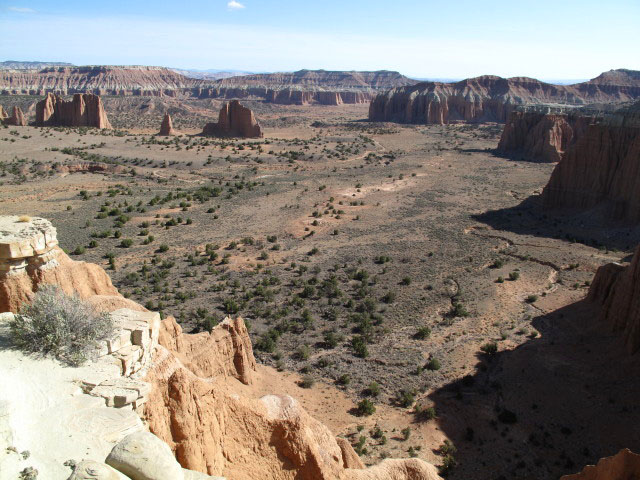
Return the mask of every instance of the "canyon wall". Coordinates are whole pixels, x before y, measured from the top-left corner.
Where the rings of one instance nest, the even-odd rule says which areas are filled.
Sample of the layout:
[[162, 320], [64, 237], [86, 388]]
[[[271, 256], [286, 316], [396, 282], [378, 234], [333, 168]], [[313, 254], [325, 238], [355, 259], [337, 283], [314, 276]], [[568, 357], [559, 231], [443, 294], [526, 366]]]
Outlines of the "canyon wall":
[[565, 153], [563, 159], [555, 168], [541, 196], [544, 209], [560, 209], [583, 211], [598, 208], [601, 214], [610, 220], [631, 224], [640, 222], [640, 151], [640, 101], [632, 107], [608, 116], [598, 123], [588, 125], [586, 130]]
[[495, 76], [484, 76], [468, 79], [453, 83], [433, 82], [424, 82], [409, 86], [398, 87], [377, 95], [370, 103], [369, 120], [416, 124], [445, 124], [459, 122], [506, 122], [509, 114], [519, 106], [526, 105], [549, 104], [584, 105], [592, 103], [603, 103], [624, 102], [640, 98], [640, 75], [634, 71], [615, 71], [619, 74], [602, 75], [588, 82], [572, 85], [555, 85], [524, 77], [503, 78]]
[[619, 480], [628, 479], [628, 480], [640, 478], [640, 455], [634, 454], [628, 449], [623, 449], [617, 454], [613, 456], [600, 459], [596, 465], [587, 465], [580, 473], [562, 476], [560, 480]]
[[569, 146], [573, 145], [586, 130], [588, 125], [595, 120], [588, 116], [568, 114], [559, 114], [517, 111], [510, 114], [503, 130], [497, 150], [503, 153], [512, 155], [516, 154], [529, 160], [543, 162], [559, 162]]
[[108, 119], [101, 100], [99, 96], [92, 94], [74, 94], [72, 101], [65, 101], [59, 96], [49, 93], [44, 99], [36, 104], [36, 119], [35, 124], [39, 126], [64, 126], [79, 127], [83, 126], [92, 127], [103, 129], [112, 129]]
[[207, 136], [230, 137], [253, 138], [259, 138], [263, 137], [260, 125], [256, 120], [252, 111], [240, 104], [236, 99], [223, 105], [219, 114], [219, 119], [217, 123], [207, 123], [203, 129], [202, 135]]
[[636, 250], [630, 265], [626, 266], [614, 263], [605, 265], [598, 269], [587, 296], [587, 301], [597, 304], [600, 308], [599, 316], [600, 320], [610, 325], [612, 329], [622, 332], [628, 351], [634, 353], [640, 350], [640, 245]]

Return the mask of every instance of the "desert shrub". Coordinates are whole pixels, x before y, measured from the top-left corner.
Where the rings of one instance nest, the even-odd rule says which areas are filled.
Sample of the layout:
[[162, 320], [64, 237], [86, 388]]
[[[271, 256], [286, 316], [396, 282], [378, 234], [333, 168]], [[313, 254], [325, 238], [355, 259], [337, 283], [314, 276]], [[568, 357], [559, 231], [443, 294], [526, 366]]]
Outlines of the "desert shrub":
[[342, 374], [336, 381], [337, 384], [340, 385], [346, 386], [347, 385], [350, 383], [350, 378], [348, 374]]
[[365, 391], [365, 394], [369, 396], [376, 397], [380, 394], [380, 387], [378, 383], [374, 381], [370, 384], [369, 385]]
[[426, 367], [428, 370], [435, 371], [439, 370], [441, 367], [439, 360], [435, 358], [431, 358], [427, 364], [426, 363]]
[[376, 412], [376, 408], [372, 401], [368, 399], [362, 399], [357, 405], [357, 413], [362, 416], [369, 416]]
[[509, 273], [509, 280], [511, 281], [515, 281], [519, 279], [520, 277], [520, 273], [516, 271], [514, 271]]
[[352, 338], [351, 345], [355, 355], [361, 358], [366, 358], [369, 354], [366, 342], [362, 336], [356, 336]]
[[537, 301], [538, 300], [538, 296], [534, 294], [531, 295], [530, 295], [526, 298], [526, 302], [529, 303], [533, 303]]
[[497, 353], [498, 347], [497, 343], [495, 342], [490, 342], [481, 346], [481, 351], [489, 355], [493, 355], [493, 354]]
[[58, 286], [48, 285], [43, 287], [34, 295], [32, 303], [22, 307], [19, 314], [10, 322], [11, 335], [15, 345], [24, 350], [37, 353], [51, 355], [71, 365], [80, 365], [89, 358], [100, 342], [112, 337], [115, 329], [112, 319], [108, 314], [99, 312], [90, 304], [75, 296], [67, 296]]
[[422, 340], [428, 339], [431, 333], [431, 329], [426, 326], [422, 326], [424, 327], [420, 327], [414, 336], [415, 339]]
[[466, 309], [462, 303], [455, 301], [452, 305], [449, 314], [449, 316], [453, 318], [462, 317], [468, 317], [469, 313]]
[[443, 457], [443, 463], [438, 468], [440, 476], [446, 477], [457, 464], [457, 462], [452, 454], [448, 454]]
[[418, 421], [426, 421], [434, 419], [437, 417], [436, 410], [432, 407], [428, 407], [416, 406], [414, 410], [415, 415]]
[[403, 440], [406, 441], [408, 440], [411, 434], [411, 428], [409, 427], [407, 427], [403, 429], [402, 428], [401, 432]]
[[399, 393], [397, 401], [401, 407], [407, 408], [411, 406], [415, 400], [416, 392], [411, 390], [403, 390]]
[[305, 376], [299, 383], [299, 386], [306, 389], [311, 388], [314, 384], [315, 382], [313, 378], [309, 376]]

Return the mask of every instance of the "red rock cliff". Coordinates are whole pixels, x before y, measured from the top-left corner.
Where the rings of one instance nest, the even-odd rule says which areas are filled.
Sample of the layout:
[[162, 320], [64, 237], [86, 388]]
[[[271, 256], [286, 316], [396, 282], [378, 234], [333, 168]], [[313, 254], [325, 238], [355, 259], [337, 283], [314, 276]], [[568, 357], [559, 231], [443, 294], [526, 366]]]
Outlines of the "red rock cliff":
[[617, 454], [613, 456], [600, 459], [596, 465], [590, 465], [585, 467], [580, 473], [562, 476], [560, 480], [630, 480], [640, 478], [640, 455], [634, 454], [628, 449], [623, 449]]
[[171, 136], [176, 134], [175, 130], [173, 128], [172, 121], [170, 116], [169, 113], [166, 113], [161, 124], [161, 127], [158, 135], [163, 136]]
[[574, 144], [577, 140], [586, 130], [592, 118], [588, 116], [560, 114], [546, 114], [534, 112], [518, 112], [511, 113], [505, 126], [498, 147], [498, 151], [509, 154], [518, 154], [530, 160], [544, 162], [559, 162], [569, 146]]
[[76, 127], [83, 126], [94, 127], [102, 129], [112, 129], [108, 119], [101, 100], [98, 95], [90, 94], [74, 94], [72, 101], [66, 101], [56, 95], [49, 93], [43, 100], [37, 103], [36, 108], [36, 125], [43, 126], [47, 125], [56, 126], [67, 126]]
[[605, 265], [598, 269], [586, 299], [600, 306], [599, 318], [610, 325], [615, 330], [622, 332], [629, 352], [634, 353], [640, 349], [640, 247], [638, 247], [630, 264], [626, 266], [614, 263]]
[[640, 125], [633, 116], [621, 115], [610, 121], [589, 125], [586, 131], [566, 152], [563, 159], [555, 168], [547, 185], [542, 192], [542, 201], [545, 209], [589, 210], [598, 207], [609, 219], [629, 223], [640, 223], [640, 143]]

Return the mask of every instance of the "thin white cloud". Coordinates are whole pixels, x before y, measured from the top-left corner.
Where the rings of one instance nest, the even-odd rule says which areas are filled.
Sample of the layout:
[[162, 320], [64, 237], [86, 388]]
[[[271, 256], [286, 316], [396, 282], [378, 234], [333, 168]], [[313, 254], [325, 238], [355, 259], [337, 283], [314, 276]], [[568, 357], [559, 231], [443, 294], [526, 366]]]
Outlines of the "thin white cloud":
[[237, 10], [244, 9], [245, 7], [243, 4], [235, 0], [232, 0], [227, 3], [227, 5], [228, 9], [233, 10]]
[[33, 9], [25, 7], [19, 7], [12, 6], [8, 7], [8, 9], [9, 11], [19, 13], [34, 13], [37, 12]]

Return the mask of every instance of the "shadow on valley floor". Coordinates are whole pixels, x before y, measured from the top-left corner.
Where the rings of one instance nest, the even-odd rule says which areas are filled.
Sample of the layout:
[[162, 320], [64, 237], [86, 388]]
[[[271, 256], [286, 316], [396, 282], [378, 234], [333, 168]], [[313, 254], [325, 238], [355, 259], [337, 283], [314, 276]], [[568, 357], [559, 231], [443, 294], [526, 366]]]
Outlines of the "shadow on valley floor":
[[640, 228], [636, 226], [613, 224], [606, 220], [605, 207], [586, 212], [570, 213], [544, 211], [541, 204], [540, 195], [533, 195], [525, 199], [519, 204], [513, 207], [489, 211], [471, 216], [474, 220], [488, 225], [497, 230], [508, 231], [523, 235], [560, 239], [601, 248], [631, 251], [640, 241]]
[[501, 351], [492, 355], [480, 354], [476, 373], [443, 387], [429, 396], [438, 414], [439, 426], [457, 447], [456, 459], [458, 464], [449, 475], [450, 479], [492, 480], [497, 479], [558, 479], [561, 475], [580, 471], [585, 464], [593, 464], [601, 457], [616, 454], [623, 446], [640, 452], [640, 405], [637, 401], [640, 395], [640, 384], [637, 380], [640, 369], [640, 355], [628, 356], [619, 335], [594, 319], [597, 313], [593, 305], [582, 301], [534, 319], [532, 324], [541, 333], [513, 350]]

